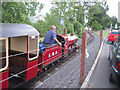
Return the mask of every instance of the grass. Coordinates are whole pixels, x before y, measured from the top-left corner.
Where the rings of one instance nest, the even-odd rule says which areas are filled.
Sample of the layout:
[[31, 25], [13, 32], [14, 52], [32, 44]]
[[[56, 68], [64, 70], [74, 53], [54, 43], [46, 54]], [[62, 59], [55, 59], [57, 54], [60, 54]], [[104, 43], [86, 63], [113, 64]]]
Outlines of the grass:
[[[104, 30], [103, 31], [103, 38], [108, 37], [109, 33], [110, 30], [108, 29]], [[100, 31], [94, 31], [94, 33], [99, 36], [100, 36]]]
[[103, 30], [103, 38], [108, 37], [109, 33], [110, 30], [108, 28], [107, 30]]

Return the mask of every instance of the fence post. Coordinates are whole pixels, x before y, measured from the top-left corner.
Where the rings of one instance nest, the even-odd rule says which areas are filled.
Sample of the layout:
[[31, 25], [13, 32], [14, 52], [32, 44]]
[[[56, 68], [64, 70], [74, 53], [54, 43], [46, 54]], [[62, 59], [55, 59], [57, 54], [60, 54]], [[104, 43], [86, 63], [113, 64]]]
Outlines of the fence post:
[[81, 62], [80, 75], [80, 83], [81, 85], [84, 79], [84, 77], [85, 65], [86, 53], [86, 49], [87, 39], [87, 32], [83, 32], [82, 35], [82, 41], [81, 54]]
[[101, 29], [100, 34], [100, 45], [101, 47], [102, 39], [103, 29], [102, 31]]

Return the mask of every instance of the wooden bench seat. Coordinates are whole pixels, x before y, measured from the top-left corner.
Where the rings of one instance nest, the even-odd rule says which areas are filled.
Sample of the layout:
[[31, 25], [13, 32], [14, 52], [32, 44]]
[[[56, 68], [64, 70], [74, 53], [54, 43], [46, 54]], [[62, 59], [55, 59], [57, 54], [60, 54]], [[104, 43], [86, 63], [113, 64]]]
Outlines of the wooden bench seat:
[[[10, 72], [15, 73], [15, 74], [27, 69], [27, 54], [23, 54], [23, 55], [14, 56], [9, 58], [9, 59], [10, 65], [9, 63], [10, 67]], [[13, 55], [21, 53], [22, 52], [12, 51], [14, 50], [10, 51], [10, 54]], [[22, 74], [21, 73], [21, 75], [22, 75]], [[24, 76], [24, 75], [23, 74], [23, 76]]]

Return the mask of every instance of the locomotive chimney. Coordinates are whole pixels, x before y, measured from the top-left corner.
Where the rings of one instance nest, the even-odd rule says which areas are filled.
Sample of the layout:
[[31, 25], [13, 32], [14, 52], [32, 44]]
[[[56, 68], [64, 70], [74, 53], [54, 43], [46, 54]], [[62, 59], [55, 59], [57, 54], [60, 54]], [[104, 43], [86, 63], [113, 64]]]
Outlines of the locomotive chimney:
[[66, 26], [64, 30], [64, 35], [66, 35]]

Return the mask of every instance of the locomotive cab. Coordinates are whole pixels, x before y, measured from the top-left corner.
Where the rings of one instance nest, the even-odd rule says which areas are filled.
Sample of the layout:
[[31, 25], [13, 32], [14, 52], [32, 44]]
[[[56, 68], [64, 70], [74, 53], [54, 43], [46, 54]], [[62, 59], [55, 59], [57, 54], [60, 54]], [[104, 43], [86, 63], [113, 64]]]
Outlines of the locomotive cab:
[[[45, 50], [45, 49], [59, 45], [58, 43], [52, 44], [44, 44], [41, 42], [39, 42], [40, 53], [44, 52]], [[64, 46], [66, 42], [66, 41], [61, 35], [57, 35], [57, 39], [62, 45], [63, 48]]]
[[66, 54], [70, 51], [71, 52], [74, 50], [72, 49], [73, 47], [75, 51], [77, 48], [76, 47], [76, 43], [78, 39], [78, 37], [76, 35], [72, 34], [70, 35], [57, 35], [58, 40], [62, 43], [62, 49], [63, 47], [62, 51], [64, 54], [62, 55], [68, 55]]
[[61, 35], [57, 35], [58, 42], [59, 41], [62, 45], [63, 48], [65, 46], [63, 45], [67, 42], [66, 41]]
[[68, 51], [68, 37], [65, 35], [59, 35], [61, 34], [57, 35], [57, 39], [62, 43], [62, 55], [67, 55]]

